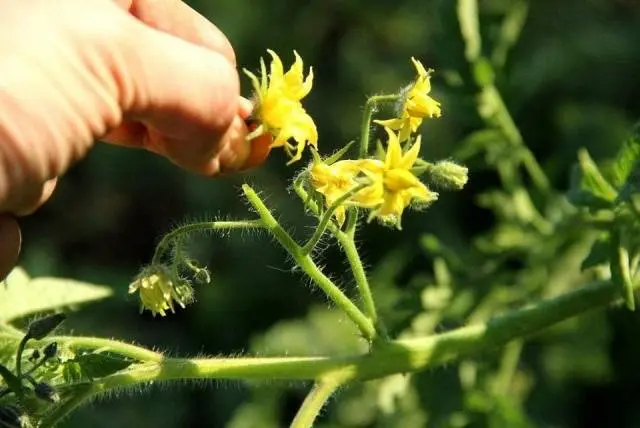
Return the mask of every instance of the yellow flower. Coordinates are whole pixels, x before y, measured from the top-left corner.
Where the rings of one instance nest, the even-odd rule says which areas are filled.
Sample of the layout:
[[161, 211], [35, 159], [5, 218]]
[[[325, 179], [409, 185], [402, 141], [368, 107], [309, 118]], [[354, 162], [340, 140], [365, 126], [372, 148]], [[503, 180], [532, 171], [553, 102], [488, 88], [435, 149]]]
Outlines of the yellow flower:
[[[346, 193], [355, 187], [359, 184], [358, 177], [366, 171], [372, 171], [379, 170], [382, 166], [382, 162], [377, 160], [369, 159], [360, 159], [358, 160], [344, 160], [336, 162], [330, 165], [322, 162], [314, 162], [310, 169], [311, 184], [317, 192], [323, 194], [327, 207], [330, 206]], [[334, 215], [340, 227], [344, 223], [345, 217], [345, 207], [351, 205], [355, 205], [363, 207], [372, 207], [382, 202], [382, 192], [376, 186], [367, 186], [357, 192], [352, 196], [341, 206], [334, 211]]]
[[193, 300], [193, 291], [190, 285], [186, 281], [181, 281], [174, 275], [172, 275], [169, 269], [163, 266], [158, 266], [145, 269], [129, 287], [129, 295], [139, 291], [141, 306], [141, 312], [146, 309], [152, 312], [153, 315], [159, 314], [164, 317], [169, 310], [174, 313], [174, 302], [183, 308]]
[[420, 150], [420, 135], [411, 148], [403, 155], [398, 136], [390, 128], [385, 128], [389, 138], [384, 163], [379, 170], [366, 169], [362, 171], [373, 181], [373, 185], [382, 190], [382, 201], [372, 212], [370, 218], [377, 217], [386, 223], [390, 223], [401, 229], [400, 221], [404, 209], [411, 204], [428, 204], [438, 199], [438, 194], [433, 192], [412, 173], [411, 169], [416, 161]]
[[401, 142], [407, 140], [413, 132], [414, 134], [422, 122], [423, 118], [441, 117], [441, 112], [440, 103], [428, 95], [431, 90], [430, 77], [432, 70], [426, 70], [421, 62], [412, 57], [411, 59], [415, 67], [418, 74], [416, 80], [411, 86], [406, 89], [406, 93], [400, 117], [386, 120], [375, 120], [376, 123], [400, 132], [399, 133], [399, 138]]
[[300, 101], [311, 91], [313, 80], [313, 71], [310, 67], [309, 73], [305, 79], [303, 71], [303, 62], [300, 56], [294, 50], [295, 62], [285, 74], [282, 62], [275, 52], [268, 50], [272, 58], [269, 74], [261, 58], [261, 75], [260, 79], [248, 70], [244, 70], [251, 80], [255, 92], [256, 104], [254, 116], [261, 124], [247, 137], [251, 139], [270, 132], [275, 137], [270, 147], [282, 147], [291, 158], [289, 164], [300, 159], [303, 151], [307, 144], [317, 148], [318, 133], [312, 118], [307, 114]]

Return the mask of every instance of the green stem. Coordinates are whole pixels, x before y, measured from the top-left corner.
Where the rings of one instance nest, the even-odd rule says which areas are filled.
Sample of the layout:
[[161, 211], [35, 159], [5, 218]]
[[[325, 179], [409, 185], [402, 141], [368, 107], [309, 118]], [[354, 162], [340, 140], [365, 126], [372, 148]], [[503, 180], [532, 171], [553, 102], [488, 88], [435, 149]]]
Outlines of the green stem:
[[346, 313], [357, 326], [367, 340], [371, 341], [375, 338], [376, 334], [374, 326], [371, 320], [365, 316], [355, 304], [322, 272], [309, 255], [304, 253], [302, 247], [296, 243], [290, 235], [283, 229], [257, 194], [249, 185], [244, 184], [242, 188], [249, 202], [256, 210], [265, 226], [289, 253], [298, 265], [325, 293], [332, 301]]
[[28, 334], [27, 334], [22, 337], [22, 338], [19, 343], [17, 350], [16, 357], [16, 376], [19, 378], [23, 377], [22, 376], [22, 358], [26, 344], [31, 338]]
[[92, 396], [100, 392], [98, 388], [93, 385], [84, 385], [80, 391], [74, 391], [74, 395], [62, 404], [53, 408], [53, 411], [45, 415], [38, 425], [38, 428], [50, 428], [54, 427], [62, 420], [66, 417], [75, 409]]
[[514, 340], [506, 345], [503, 353], [497, 378], [494, 390], [496, 394], [503, 396], [509, 396], [514, 374], [516, 373], [517, 368], [523, 346], [523, 340]]
[[488, 98], [484, 100], [494, 103], [496, 109], [494, 118], [498, 126], [510, 143], [515, 147], [523, 151], [521, 160], [524, 167], [535, 185], [542, 191], [548, 193], [551, 188], [549, 181], [544, 171], [533, 154], [526, 145], [522, 136], [509, 111], [498, 89], [492, 84], [484, 86], [484, 96]]
[[378, 323], [378, 316], [374, 301], [369, 284], [367, 276], [353, 237], [340, 231], [336, 235], [336, 237], [342, 247], [354, 276], [358, 289], [363, 301], [365, 314], [373, 321], [374, 325]]
[[369, 183], [363, 183], [356, 186], [343, 194], [335, 201], [331, 205], [322, 215], [319, 224], [308, 242], [303, 246], [302, 251], [305, 254], [309, 254], [317, 244], [326, 230], [328, 225], [336, 210], [340, 207], [352, 196], [359, 191], [370, 185]]
[[157, 264], [161, 262], [162, 257], [170, 248], [174, 240], [181, 236], [186, 235], [192, 232], [202, 230], [229, 230], [242, 229], [259, 228], [263, 227], [261, 220], [239, 220], [237, 221], [222, 221], [202, 222], [192, 223], [179, 227], [164, 235], [160, 242], [157, 246], [151, 264]]
[[[418, 371], [448, 363], [456, 359], [467, 357], [503, 346], [513, 340], [531, 335], [569, 318], [618, 301], [616, 288], [611, 281], [596, 281], [556, 298], [542, 301], [504, 315], [490, 319], [486, 322], [459, 328], [448, 332], [422, 337], [398, 340], [382, 344], [367, 354], [341, 357], [284, 357], [262, 358], [217, 358], [201, 359], [167, 358], [161, 361], [133, 365], [126, 369], [97, 380], [95, 384], [98, 390], [106, 392], [111, 389], [137, 385], [148, 382], [193, 379], [235, 379], [258, 380], [274, 379], [291, 380], [316, 380], [340, 371], [347, 379], [368, 380], [399, 373]], [[115, 341], [113, 352], [120, 347], [120, 343]]]
[[368, 154], [371, 124], [373, 114], [377, 106], [382, 103], [396, 102], [401, 97], [397, 94], [393, 94], [389, 95], [376, 95], [368, 98], [365, 104], [362, 118], [359, 151], [359, 158], [366, 158]]
[[[64, 410], [55, 410], [56, 417], [48, 415], [44, 427], [51, 427], [77, 406], [95, 395], [126, 387], [132, 387], [150, 382], [193, 379], [296, 380], [325, 379], [339, 372], [341, 381], [368, 380], [384, 377], [392, 374], [412, 372], [445, 364], [454, 360], [479, 354], [506, 344], [515, 339], [521, 339], [569, 318], [618, 301], [616, 288], [611, 281], [596, 281], [556, 298], [542, 301], [481, 323], [430, 336], [386, 342], [375, 348], [368, 354], [342, 357], [225, 358], [195, 359], [169, 358], [158, 361], [132, 365], [128, 368], [102, 378], [91, 384], [90, 388], [64, 404]], [[111, 344], [105, 348], [113, 352], [123, 349], [129, 349], [120, 342], [105, 340]], [[69, 394], [83, 385], [75, 384], [59, 388]], [[86, 343], [104, 348], [103, 344], [92, 340]], [[138, 355], [152, 352], [139, 347]], [[62, 343], [75, 338], [55, 338]], [[7, 340], [18, 340], [15, 336], [8, 334]]]
[[325, 379], [319, 380], [313, 387], [305, 399], [302, 405], [296, 414], [289, 428], [311, 428], [313, 425], [322, 408], [334, 393], [345, 381], [331, 377]]
[[[72, 336], [52, 336], [33, 343], [45, 345], [52, 342], [56, 342], [74, 350], [84, 349], [99, 350], [107, 350], [137, 361], [146, 362], [162, 362], [165, 358], [163, 354], [131, 344], [110, 339], [94, 337]], [[4, 336], [0, 333], [0, 342]]]
[[[336, 238], [342, 247], [354, 276], [358, 289], [362, 297], [365, 308], [365, 312], [372, 321], [374, 325], [379, 322], [375, 305], [366, 273], [355, 244], [354, 235], [343, 232], [332, 223], [329, 223], [329, 229]], [[317, 215], [319, 210], [315, 202], [310, 200], [305, 190], [301, 186], [294, 184], [294, 189], [300, 198], [305, 201], [307, 208]]]

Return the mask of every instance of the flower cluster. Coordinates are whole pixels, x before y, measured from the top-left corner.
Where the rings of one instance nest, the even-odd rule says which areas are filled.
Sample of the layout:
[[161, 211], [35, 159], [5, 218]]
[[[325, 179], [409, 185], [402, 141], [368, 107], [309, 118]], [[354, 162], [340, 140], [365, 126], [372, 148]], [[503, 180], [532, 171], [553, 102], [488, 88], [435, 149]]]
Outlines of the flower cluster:
[[255, 107], [253, 117], [259, 124], [257, 128], [249, 134], [248, 139], [253, 139], [262, 135], [271, 134], [273, 140], [270, 147], [282, 147], [291, 158], [290, 163], [299, 160], [306, 145], [310, 145], [317, 148], [318, 133], [314, 122], [302, 106], [301, 101], [310, 92], [313, 82], [313, 70], [310, 68], [308, 75], [304, 78], [303, 62], [300, 56], [294, 50], [295, 62], [285, 74], [281, 59], [275, 52], [267, 50], [271, 57], [270, 71], [267, 73], [265, 62], [261, 59], [261, 74], [260, 78], [246, 69], [244, 71], [250, 78], [253, 86]]
[[[397, 117], [385, 120], [375, 120], [374, 122], [383, 126], [387, 135], [387, 144], [377, 158], [371, 159], [343, 160], [329, 164], [316, 159], [309, 168], [310, 183], [315, 191], [323, 195], [327, 206], [330, 206], [349, 191], [354, 193], [334, 213], [337, 222], [341, 227], [344, 222], [346, 207], [353, 206], [369, 210], [369, 220], [376, 218], [386, 224], [401, 228], [401, 217], [407, 206], [424, 207], [437, 200], [438, 194], [427, 187], [417, 176], [417, 162], [421, 162], [421, 166], [432, 165], [418, 158], [421, 145], [421, 135], [414, 136], [424, 118], [441, 117], [440, 103], [429, 96], [431, 70], [427, 71], [419, 61], [411, 58], [418, 74], [415, 81], [400, 92]], [[446, 165], [449, 171], [452, 165], [456, 166], [456, 187], [461, 188], [467, 181], [467, 169], [447, 161]], [[401, 143], [409, 142], [407, 150], [403, 151]], [[437, 168], [429, 168], [435, 171], [443, 172], [439, 163]], [[358, 190], [358, 183], [370, 183]]]
[[[370, 184], [358, 191], [345, 202], [344, 206], [355, 206], [370, 210], [369, 220], [376, 218], [387, 224], [392, 224], [400, 229], [402, 212], [410, 205], [425, 206], [437, 200], [438, 194], [430, 190], [412, 171], [420, 150], [420, 137], [418, 137], [409, 150], [403, 153], [397, 133], [386, 127], [388, 139], [387, 149], [383, 159], [370, 159], [342, 160], [330, 165], [317, 161], [312, 164], [309, 170], [312, 185], [316, 191], [324, 195], [327, 205], [331, 205], [346, 192], [365, 180]], [[345, 218], [345, 208], [341, 207], [334, 213], [338, 224], [342, 225]]]
[[[318, 135], [314, 121], [302, 106], [301, 100], [309, 94], [313, 84], [313, 69], [305, 77], [303, 59], [294, 51], [295, 61], [286, 73], [280, 56], [268, 49], [271, 60], [268, 73], [264, 59], [260, 61], [261, 68], [259, 77], [245, 70], [253, 85], [255, 107], [248, 124], [251, 130], [247, 137], [257, 147], [282, 147], [290, 157], [289, 164], [300, 159], [306, 146], [311, 146], [314, 159], [294, 185], [306, 184], [306, 195], [315, 197], [319, 205], [326, 205], [327, 209], [316, 231], [320, 237], [331, 215], [339, 227], [343, 227], [349, 209], [368, 210], [368, 221], [375, 219], [400, 229], [402, 216], [406, 208], [423, 208], [438, 199], [438, 193], [430, 189], [418, 176], [428, 175], [431, 183], [443, 188], [460, 189], [467, 183], [468, 169], [449, 161], [431, 163], [419, 158], [422, 137], [416, 132], [425, 118], [441, 117], [440, 103], [429, 96], [431, 70], [426, 70], [418, 60], [412, 58], [417, 75], [413, 83], [396, 94], [373, 97], [366, 103], [369, 107], [380, 102], [397, 101], [396, 117], [372, 122], [382, 126], [386, 134], [375, 157], [368, 157], [369, 135], [373, 109], [365, 110], [360, 152], [362, 156], [357, 159], [340, 159], [349, 150], [347, 145], [335, 155], [323, 161], [317, 153]], [[179, 276], [178, 272], [189, 272], [194, 283], [209, 283], [211, 279], [208, 272], [185, 257], [180, 248], [181, 238], [174, 231], [160, 243], [150, 267], [143, 270], [130, 286], [129, 293], [139, 293], [142, 308], [163, 316], [177, 306], [184, 307], [193, 300], [193, 289], [190, 281]], [[235, 225], [244, 229], [251, 222]], [[191, 231], [192, 227], [186, 227], [185, 235]], [[351, 219], [358, 220], [356, 214]]]

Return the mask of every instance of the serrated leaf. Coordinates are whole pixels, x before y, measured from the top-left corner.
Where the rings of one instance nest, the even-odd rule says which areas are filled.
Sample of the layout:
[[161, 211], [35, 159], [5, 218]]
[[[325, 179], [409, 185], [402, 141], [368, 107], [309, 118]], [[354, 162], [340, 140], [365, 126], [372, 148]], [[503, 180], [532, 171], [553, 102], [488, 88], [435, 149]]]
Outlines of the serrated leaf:
[[634, 128], [631, 134], [623, 144], [615, 159], [613, 167], [613, 176], [614, 184], [619, 187], [624, 185], [631, 173], [633, 169], [638, 167], [637, 163], [640, 158], [640, 122]]
[[612, 280], [619, 290], [628, 310], [635, 311], [635, 302], [629, 264], [630, 262], [629, 249], [625, 246], [621, 235], [621, 231], [616, 227], [611, 233], [610, 258], [610, 264]]
[[593, 244], [589, 253], [581, 263], [581, 271], [584, 271], [590, 268], [595, 267], [599, 265], [605, 264], [609, 262], [610, 246], [608, 235], [600, 238]]
[[632, 169], [626, 179], [625, 183], [621, 188], [618, 196], [615, 203], [622, 203], [630, 200], [632, 196], [640, 191], [640, 160], [635, 162], [635, 163]]
[[570, 188], [568, 195], [570, 201], [573, 205], [597, 209], [611, 208], [617, 195], [616, 191], [613, 187], [604, 177], [595, 163], [586, 150], [582, 149], [578, 152], [578, 165], [574, 166], [571, 177]]
[[109, 287], [68, 279], [48, 277], [30, 278], [22, 268], [16, 268], [7, 278], [4, 286], [0, 286], [0, 322], [5, 322], [36, 313], [61, 309], [76, 305], [106, 298], [112, 295], [112, 291]]

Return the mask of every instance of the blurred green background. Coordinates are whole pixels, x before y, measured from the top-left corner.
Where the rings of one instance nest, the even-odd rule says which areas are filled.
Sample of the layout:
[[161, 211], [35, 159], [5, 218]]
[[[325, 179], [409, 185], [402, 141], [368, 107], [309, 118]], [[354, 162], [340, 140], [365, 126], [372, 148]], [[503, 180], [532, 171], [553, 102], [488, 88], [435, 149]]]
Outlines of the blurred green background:
[[[244, 174], [214, 180], [191, 175], [148, 153], [101, 145], [61, 180], [53, 200], [36, 214], [22, 220], [25, 241], [21, 262], [32, 275], [61, 275], [113, 286], [116, 297], [73, 314], [67, 326], [75, 333], [115, 337], [162, 349], [173, 355], [225, 355], [245, 352], [298, 354], [349, 350], [349, 330], [340, 334], [324, 297], [295, 272], [281, 250], [263, 236], [236, 234], [229, 239], [207, 236], [193, 239], [192, 254], [213, 273], [213, 285], [197, 289], [197, 304], [164, 319], [138, 314], [138, 300], [127, 295], [127, 286], [143, 264], [149, 261], [158, 238], [175, 224], [194, 219], [221, 217], [248, 218], [247, 205], [239, 198], [241, 182], [254, 183], [295, 236], [306, 236], [312, 221], [286, 189], [296, 169], [284, 167], [284, 154], [276, 150], [265, 166]], [[430, 159], [451, 158], [465, 136], [480, 127], [456, 18], [454, 1], [405, 0], [193, 1], [188, 2], [225, 32], [235, 47], [239, 66], [255, 70], [268, 47], [275, 50], [289, 64], [295, 48], [316, 73], [314, 88], [305, 105], [319, 127], [321, 152], [329, 153], [357, 136], [365, 95], [394, 91], [412, 79], [411, 55], [435, 70], [433, 95], [443, 103], [443, 117], [425, 125], [423, 157]], [[496, 81], [518, 125], [557, 189], [564, 192], [577, 149], [586, 146], [597, 160], [612, 156], [640, 113], [640, 0], [537, 0], [529, 2], [528, 20]], [[322, 416], [320, 426], [379, 427], [466, 426], [639, 427], [640, 346], [635, 343], [640, 322], [639, 315], [619, 310], [587, 316], [550, 335], [536, 337], [524, 345], [518, 368], [522, 386], [514, 402], [492, 404], [514, 418], [475, 417], [483, 405], [461, 389], [466, 366], [455, 364], [417, 375], [412, 392], [398, 399], [394, 421], [383, 391], [394, 391], [393, 385], [372, 392], [373, 386], [357, 386], [341, 393]], [[285, 427], [302, 400], [308, 385], [284, 384], [249, 385], [238, 382], [209, 382], [200, 384], [155, 386], [142, 394], [123, 393], [81, 409], [63, 424], [69, 427]], [[432, 276], [432, 260], [419, 243], [427, 232], [464, 253], [477, 235], [492, 229], [496, 217], [476, 203], [478, 194], [498, 185], [496, 175], [482, 166], [482, 159], [471, 162], [470, 184], [462, 192], [442, 194], [441, 200], [426, 212], [406, 214], [401, 234], [372, 223], [361, 230], [361, 248], [368, 265], [400, 285]], [[479, 1], [483, 36], [488, 47], [498, 37], [502, 19], [515, 2], [505, 0]], [[333, 247], [322, 254], [322, 263], [339, 277], [344, 261]], [[413, 292], [411, 288], [393, 291], [376, 288], [383, 308], [391, 306], [400, 294]], [[498, 352], [478, 358], [479, 367], [490, 366], [501, 358]], [[243, 76], [244, 95], [250, 96], [248, 80]], [[309, 323], [295, 321], [309, 315]], [[438, 331], [451, 325], [436, 325]]]

